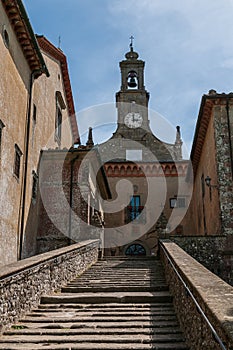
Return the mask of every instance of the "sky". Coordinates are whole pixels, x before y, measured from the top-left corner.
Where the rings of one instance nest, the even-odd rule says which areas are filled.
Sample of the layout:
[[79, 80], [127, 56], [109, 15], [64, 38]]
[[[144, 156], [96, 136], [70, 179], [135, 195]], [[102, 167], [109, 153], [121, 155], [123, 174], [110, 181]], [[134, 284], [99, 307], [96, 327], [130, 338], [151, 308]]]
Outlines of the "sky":
[[115, 93], [120, 90], [120, 77], [119, 62], [124, 59], [124, 54], [129, 51], [130, 35], [134, 36], [134, 50], [138, 52], [141, 59], [145, 61], [145, 85], [150, 94], [150, 102], [149, 107], [152, 111], [150, 119], [153, 133], [164, 141], [174, 142], [174, 134], [167, 128], [165, 124], [180, 125], [182, 138], [189, 152], [191, 147], [202, 95], [213, 89], [220, 93], [233, 91], [233, 0], [65, 0], [23, 0], [30, 20], [35, 33], [45, 35], [55, 46], [59, 46], [59, 35], [61, 48], [67, 57], [72, 88], [79, 128], [83, 143], [87, 142], [85, 132], [91, 125], [94, 129], [94, 143], [100, 143], [105, 139], [110, 137], [115, 128], [116, 119], [115, 102]]

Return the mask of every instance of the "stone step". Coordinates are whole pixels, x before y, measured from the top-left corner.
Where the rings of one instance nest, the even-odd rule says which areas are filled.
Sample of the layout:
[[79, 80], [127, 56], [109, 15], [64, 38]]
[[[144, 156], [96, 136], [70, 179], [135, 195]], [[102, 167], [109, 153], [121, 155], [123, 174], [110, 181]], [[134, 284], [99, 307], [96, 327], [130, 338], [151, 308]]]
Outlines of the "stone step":
[[57, 349], [70, 350], [121, 350], [146, 350], [150, 349], [165, 350], [189, 350], [185, 343], [175, 312], [172, 302], [172, 297], [167, 286], [162, 266], [160, 260], [149, 260], [115, 259], [99, 262], [81, 276], [71, 281], [58, 292], [51, 295], [44, 295], [38, 308], [33, 310], [13, 326], [0, 337], [0, 349], [23, 350], [38, 350], [42, 349], [53, 350]]
[[155, 334], [149, 335], [140, 333], [139, 335], [132, 334], [128, 334], [125, 331], [125, 334], [115, 334], [117, 335], [109, 334], [81, 334], [75, 335], [73, 334], [59, 335], [50, 334], [49, 336], [41, 334], [39, 336], [35, 335], [31, 335], [23, 334], [21, 337], [19, 334], [15, 335], [4, 335], [4, 343], [29, 343], [59, 343], [57, 344], [72, 343], [76, 344], [85, 343], [105, 343], [109, 344], [113, 343], [117, 344], [122, 343], [126, 344], [129, 343], [141, 343], [145, 344], [156, 343], [175, 343], [184, 341], [182, 334]]
[[56, 322], [32, 322], [32, 323], [22, 320], [22, 322], [19, 322], [14, 326], [19, 329], [21, 328], [24, 329], [86, 329], [95, 327], [97, 329], [112, 328], [116, 329], [118, 328], [125, 329], [125, 328], [129, 329], [139, 328], [143, 329], [152, 328], [160, 328], [173, 327], [177, 328], [179, 325], [177, 320], [160, 320], [151, 322], [151, 320], [142, 322], [140, 321], [133, 321], [117, 322], [119, 321], [95, 322], [87, 321], [85, 322], [80, 319], [75, 322], [72, 321], [62, 323]]
[[[23, 319], [20, 320], [21, 323], [26, 322], [33, 323], [37, 323], [37, 322], [41, 323], [45, 322], [48, 323], [70, 323], [72, 318], [72, 323], [79, 322], [80, 324], [80, 317], [69, 313], [71, 314], [56, 315], [48, 317], [42, 315], [36, 316], [38, 315], [32, 316], [34, 317], [27, 316]], [[112, 322], [114, 321], [119, 323], [123, 323], [128, 322], [132, 320], [132, 316], [117, 316], [113, 317], [111, 314], [104, 316], [82, 316], [81, 321], [83, 323], [87, 323], [87, 322], [91, 323], [95, 322], [96, 324], [100, 322]], [[154, 316], [153, 321], [152, 321], [150, 316], [137, 316], [133, 317], [133, 322], [141, 322], [141, 323], [149, 321], [153, 322], [165, 321], [176, 321], [176, 314], [173, 315], [168, 315]]]
[[76, 344], [72, 343], [62, 344], [50, 344], [46, 343], [42, 344], [33, 343], [21, 344], [0, 344], [0, 349], [9, 350], [42, 350], [40, 349], [49, 350], [94, 350], [92, 349], [99, 350], [190, 350], [182, 341], [181, 343], [165, 344], [154, 343], [144, 344], [126, 343], [128, 344], [100, 344], [96, 343]]
[[39, 315], [43, 315], [41, 314], [48, 316], [61, 314], [64, 315], [65, 313], [70, 314], [72, 313], [78, 316], [90, 315], [93, 316], [104, 316], [109, 314], [110, 313], [112, 317], [113, 316], [140, 316], [138, 315], [144, 316], [148, 316], [169, 315], [173, 315], [175, 310], [171, 309], [151, 310], [141, 310], [135, 311], [137, 310], [126, 309], [122, 310], [118, 308], [119, 309], [109, 312], [111, 311], [109, 309], [91, 310], [79, 310], [77, 311], [73, 309], [63, 309], [59, 308], [61, 309], [42, 309], [32, 310], [32, 313], [28, 314], [29, 315], [33, 317]]
[[[106, 327], [98, 328], [94, 326], [90, 328], [78, 328], [74, 329], [70, 328], [63, 328], [65, 329], [57, 328], [50, 329], [44, 328], [40, 328], [36, 329], [32, 327], [32, 328], [17, 329], [9, 330], [4, 333], [6, 335], [81, 335], [79, 334], [88, 335], [96, 334], [103, 335], [118, 335], [125, 334], [126, 332], [125, 328], [114, 327], [108, 328]], [[143, 328], [141, 327], [127, 328], [127, 334], [137, 334], [135, 335], [141, 334], [145, 335], [164, 334], [164, 335], [171, 334], [182, 334], [178, 326], [168, 327], [148, 327]]]
[[93, 286], [81, 287], [67, 285], [69, 286], [61, 288], [61, 292], [68, 293], [84, 293], [93, 292], [91, 293], [98, 292], [138, 292], [142, 291], [145, 292], [160, 291], [164, 291], [168, 290], [168, 286], [167, 285], [149, 286], [142, 286], [144, 285], [138, 286], [124, 286], [118, 285], [106, 286], [100, 285], [92, 287]]
[[157, 292], [118, 292], [110, 293], [112, 292], [94, 293], [59, 293], [49, 296], [42, 296], [41, 303], [49, 304], [59, 303], [57, 304], [72, 303], [76, 303], [81, 304], [86, 303], [90, 304], [91, 303], [95, 304], [108, 303], [154, 303], [158, 302], [165, 303], [163, 302], [172, 303], [172, 298], [171, 294], [167, 291], [159, 291]]
[[62, 308], [63, 309], [68, 309], [91, 310], [96, 310], [96, 309], [100, 310], [102, 309], [108, 312], [108, 309], [115, 310], [119, 310], [119, 311], [127, 309], [134, 310], [144, 310], [148, 311], [155, 310], [173, 309], [174, 310], [173, 304], [171, 303], [152, 303], [144, 304], [136, 303], [138, 304], [129, 303], [113, 304], [115, 303], [107, 304], [70, 304], [66, 303], [68, 304], [40, 304], [37, 309], [36, 309], [32, 311], [43, 309], [53, 309], [58, 310]]

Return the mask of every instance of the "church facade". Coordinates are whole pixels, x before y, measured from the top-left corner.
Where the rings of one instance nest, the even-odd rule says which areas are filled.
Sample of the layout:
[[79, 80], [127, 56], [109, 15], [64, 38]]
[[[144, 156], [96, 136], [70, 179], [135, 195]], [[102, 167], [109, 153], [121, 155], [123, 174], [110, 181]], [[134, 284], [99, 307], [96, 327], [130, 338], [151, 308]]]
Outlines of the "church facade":
[[[175, 143], [168, 143], [156, 137], [150, 127], [149, 94], [144, 84], [144, 73], [145, 63], [134, 50], [131, 42], [129, 51], [120, 63], [121, 85], [116, 95], [117, 119], [117, 129], [107, 142], [94, 146], [90, 129], [87, 145], [81, 146], [78, 131], [66, 57], [63, 52], [42, 36], [35, 36], [21, 0], [1, 0], [0, 5], [0, 50], [2, 58], [0, 65], [0, 189], [0, 264], [4, 265], [29, 256], [66, 245], [79, 240], [99, 237], [106, 256], [149, 256], [158, 254], [158, 238], [168, 238], [173, 240], [199, 261], [228, 282], [233, 283], [233, 94], [218, 93], [212, 89], [202, 99], [191, 154], [191, 162], [182, 158], [182, 143], [180, 127], [176, 127]], [[59, 177], [56, 169], [61, 169]]]
[[[150, 126], [148, 105], [149, 101], [149, 94], [144, 85], [144, 72], [145, 62], [140, 59], [138, 53], [134, 51], [132, 43], [130, 43], [130, 51], [125, 54], [125, 60], [120, 62], [121, 78], [121, 84], [120, 91], [116, 93], [117, 119], [117, 129], [109, 140], [99, 146], [100, 152], [112, 193], [112, 201], [116, 203], [112, 213], [110, 209], [112, 203], [106, 203], [105, 255], [156, 255], [158, 248], [158, 239], [169, 233], [184, 231], [179, 223], [184, 212], [187, 208], [190, 199], [188, 185], [185, 180], [189, 161], [182, 159], [182, 143], [179, 126], [177, 126], [174, 144], [167, 143], [157, 138], [152, 132]], [[122, 186], [118, 186], [121, 182]]]

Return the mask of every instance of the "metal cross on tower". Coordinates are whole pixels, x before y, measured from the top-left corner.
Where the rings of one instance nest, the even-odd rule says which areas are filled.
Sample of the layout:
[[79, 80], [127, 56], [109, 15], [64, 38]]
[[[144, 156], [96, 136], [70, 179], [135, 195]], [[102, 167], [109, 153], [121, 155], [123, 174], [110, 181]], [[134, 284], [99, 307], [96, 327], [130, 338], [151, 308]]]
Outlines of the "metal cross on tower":
[[130, 48], [133, 49], [133, 42], [134, 38], [131, 34], [130, 41]]

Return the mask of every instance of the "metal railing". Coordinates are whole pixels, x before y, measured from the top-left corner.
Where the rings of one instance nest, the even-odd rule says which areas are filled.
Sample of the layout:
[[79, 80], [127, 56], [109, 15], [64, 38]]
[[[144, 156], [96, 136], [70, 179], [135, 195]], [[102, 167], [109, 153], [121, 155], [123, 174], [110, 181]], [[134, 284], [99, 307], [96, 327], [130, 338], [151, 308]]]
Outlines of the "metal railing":
[[185, 282], [180, 274], [177, 270], [171, 259], [168, 254], [165, 248], [160, 244], [161, 249], [162, 248], [165, 255], [173, 269], [179, 279], [182, 283], [185, 289], [187, 294], [190, 296], [194, 303], [197, 309], [200, 314], [204, 319], [211, 331], [214, 339], [220, 346], [222, 350], [227, 350], [227, 349], [223, 342], [217, 333], [217, 332], [202, 309], [198, 302], [191, 291], [188, 286]]

